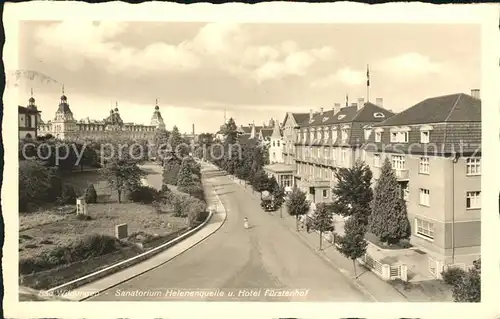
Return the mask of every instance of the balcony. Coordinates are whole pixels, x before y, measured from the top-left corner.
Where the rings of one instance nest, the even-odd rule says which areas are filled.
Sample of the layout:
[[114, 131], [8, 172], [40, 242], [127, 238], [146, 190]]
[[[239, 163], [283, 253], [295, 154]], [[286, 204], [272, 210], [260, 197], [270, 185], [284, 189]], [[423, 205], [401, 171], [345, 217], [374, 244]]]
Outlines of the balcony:
[[398, 181], [408, 181], [409, 179], [409, 170], [407, 169], [394, 169], [395, 174]]

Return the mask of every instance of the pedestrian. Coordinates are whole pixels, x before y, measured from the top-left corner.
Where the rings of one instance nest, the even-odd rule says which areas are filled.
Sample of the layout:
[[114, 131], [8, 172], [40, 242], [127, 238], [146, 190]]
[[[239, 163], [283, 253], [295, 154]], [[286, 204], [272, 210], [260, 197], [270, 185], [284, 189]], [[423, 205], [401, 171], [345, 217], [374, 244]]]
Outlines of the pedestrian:
[[306, 217], [306, 230], [308, 234], [310, 232], [311, 224], [310, 218], [307, 216]]
[[244, 228], [247, 229], [249, 228], [249, 223], [247, 218], [245, 216], [244, 221]]

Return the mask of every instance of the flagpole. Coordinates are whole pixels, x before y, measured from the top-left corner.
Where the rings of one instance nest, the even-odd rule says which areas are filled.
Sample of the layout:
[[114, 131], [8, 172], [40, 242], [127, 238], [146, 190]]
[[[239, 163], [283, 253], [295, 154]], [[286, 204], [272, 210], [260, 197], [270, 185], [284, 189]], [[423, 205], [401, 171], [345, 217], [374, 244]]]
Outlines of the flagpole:
[[369, 66], [367, 63], [367, 102], [369, 102], [369, 95], [370, 81]]

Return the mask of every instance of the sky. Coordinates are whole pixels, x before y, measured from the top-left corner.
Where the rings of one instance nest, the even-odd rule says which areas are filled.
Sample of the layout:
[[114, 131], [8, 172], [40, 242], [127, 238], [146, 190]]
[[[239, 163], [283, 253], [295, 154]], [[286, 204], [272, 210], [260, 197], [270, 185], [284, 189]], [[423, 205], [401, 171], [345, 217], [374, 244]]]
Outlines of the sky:
[[239, 124], [267, 122], [271, 117], [282, 121], [287, 111], [298, 112], [332, 108], [335, 102], [344, 104], [348, 93], [350, 103], [367, 96], [366, 75], [368, 63], [370, 67], [370, 101], [383, 97], [384, 107], [399, 112], [429, 97], [462, 92], [469, 93], [471, 89], [480, 87], [480, 63], [481, 59], [480, 26], [444, 24], [264, 24], [152, 22], [80, 21], [51, 22], [43, 21], [23, 21], [20, 27], [19, 52], [19, 68], [37, 72], [55, 80], [52, 85], [25, 78], [19, 103], [26, 104], [32, 88], [44, 121], [52, 119], [57, 108], [63, 85], [75, 118], [101, 119], [107, 116], [111, 107], [117, 103], [124, 121], [148, 124], [153, 113], [156, 98], [168, 129], [176, 124], [182, 132], [190, 132], [194, 122], [197, 132], [215, 132], [224, 120], [224, 111]]

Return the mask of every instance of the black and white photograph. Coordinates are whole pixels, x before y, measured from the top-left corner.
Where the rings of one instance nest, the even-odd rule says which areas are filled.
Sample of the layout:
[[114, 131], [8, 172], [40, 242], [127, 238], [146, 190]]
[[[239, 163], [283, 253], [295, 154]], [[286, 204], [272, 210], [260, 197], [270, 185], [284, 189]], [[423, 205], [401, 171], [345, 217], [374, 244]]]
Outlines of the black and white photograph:
[[[7, 38], [6, 49], [16, 50], [15, 63], [6, 62], [4, 136], [17, 136], [17, 158], [7, 144], [6, 171], [19, 169], [11, 185], [18, 184], [18, 191], [3, 188], [2, 200], [17, 210], [18, 229], [5, 227], [16, 247], [18, 300], [37, 307], [38, 301], [69, 302], [134, 302], [234, 302], [312, 302], [471, 303], [481, 303], [482, 178], [485, 173], [482, 157], [483, 74], [483, 30], [480, 22], [417, 22], [279, 21], [164, 19], [112, 19], [73, 13], [68, 16], [20, 19], [15, 27], [17, 39]], [[18, 108], [18, 127], [5, 125], [13, 121], [15, 103]]]

